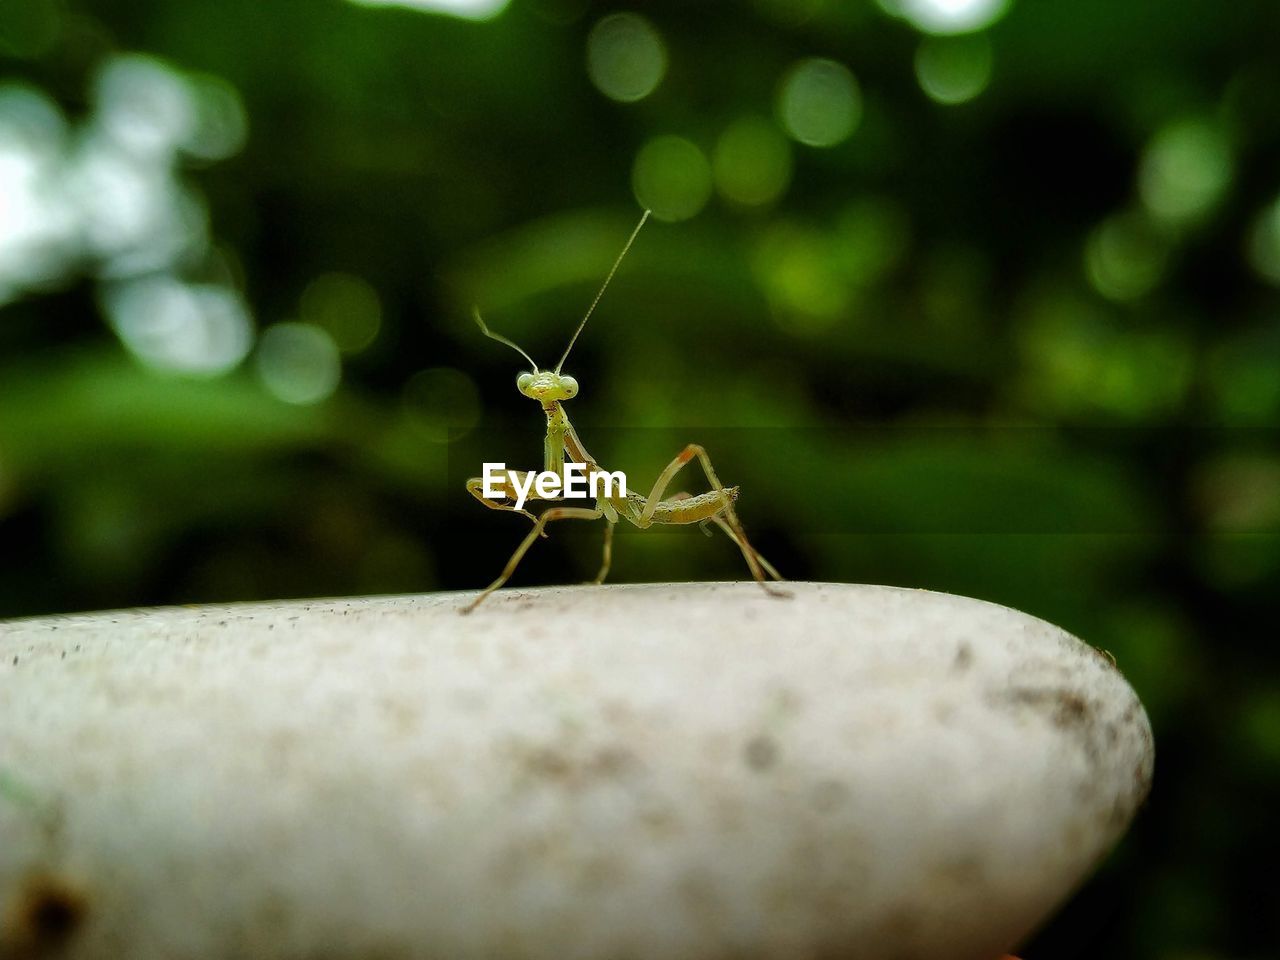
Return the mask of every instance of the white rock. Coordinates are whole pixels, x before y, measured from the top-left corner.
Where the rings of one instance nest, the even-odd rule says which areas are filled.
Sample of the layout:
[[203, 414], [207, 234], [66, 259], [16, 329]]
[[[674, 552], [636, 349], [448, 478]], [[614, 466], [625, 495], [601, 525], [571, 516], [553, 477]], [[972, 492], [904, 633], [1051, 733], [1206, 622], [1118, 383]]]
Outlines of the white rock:
[[681, 960], [819, 957], [990, 960], [1012, 947], [1061, 901], [1117, 839], [1148, 790], [1154, 749], [1146, 716], [1132, 691], [1105, 656], [1046, 623], [991, 603], [889, 587], [798, 584], [793, 600], [768, 599], [752, 584], [690, 584], [504, 591], [470, 617], [456, 615], [462, 594], [133, 611], [0, 623], [0, 956], [91, 958], [492, 958], [496, 960]]

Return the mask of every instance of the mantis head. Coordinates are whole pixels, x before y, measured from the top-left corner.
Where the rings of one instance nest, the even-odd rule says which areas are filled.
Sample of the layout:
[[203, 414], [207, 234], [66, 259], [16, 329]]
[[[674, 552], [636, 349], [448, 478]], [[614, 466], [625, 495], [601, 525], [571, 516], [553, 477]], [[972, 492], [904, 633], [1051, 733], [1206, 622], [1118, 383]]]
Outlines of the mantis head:
[[490, 330], [476, 309], [474, 319], [486, 336], [510, 346], [527, 359], [532, 366], [532, 372], [522, 372], [517, 379], [517, 387], [521, 394], [543, 403], [566, 400], [576, 396], [578, 389], [577, 381], [572, 376], [559, 374], [559, 367], [554, 371], [539, 369], [536, 363], [526, 352], [511, 340]]
[[578, 384], [575, 378], [550, 371], [539, 371], [534, 373], [524, 372], [517, 377], [517, 389], [524, 395], [540, 402], [562, 401], [573, 398], [578, 393]]
[[517, 379], [517, 387], [520, 393], [544, 404], [571, 399], [578, 394], [578, 383], [573, 377], [561, 374], [562, 367], [579, 335], [583, 329], [636, 237], [650, 215], [646, 209], [570, 341], [554, 370], [541, 370], [529, 355], [513, 341], [489, 329], [476, 308], [473, 313], [475, 321], [486, 336], [511, 347], [527, 359], [532, 366], [532, 372], [521, 373]]

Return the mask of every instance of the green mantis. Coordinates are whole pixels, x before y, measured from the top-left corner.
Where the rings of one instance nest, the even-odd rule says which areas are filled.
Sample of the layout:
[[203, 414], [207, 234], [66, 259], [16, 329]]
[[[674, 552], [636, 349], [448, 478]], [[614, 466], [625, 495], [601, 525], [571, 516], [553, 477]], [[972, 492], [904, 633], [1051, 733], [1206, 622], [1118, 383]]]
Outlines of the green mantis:
[[[791, 595], [768, 582], [784, 580], [777, 571], [748, 541], [734, 507], [739, 488], [723, 486], [704, 447], [690, 443], [661, 472], [648, 496], [611, 490], [608, 484], [593, 508], [554, 506], [536, 515], [522, 508], [525, 497], [555, 501], [562, 498], [535, 490], [529, 474], [511, 470], [497, 481], [496, 497], [492, 483], [486, 491], [486, 478], [473, 478], [467, 482], [467, 491], [489, 509], [517, 512], [531, 519], [533, 526], [496, 579], [460, 611], [468, 614], [510, 579], [525, 554], [551, 522], [568, 519], [605, 520], [602, 565], [593, 583], [603, 583], [611, 565], [614, 526], [621, 517], [643, 530], [655, 524], [715, 524], [738, 546], [755, 581], [769, 594], [778, 598]], [[553, 370], [544, 370], [515, 342], [490, 330], [476, 310], [475, 319], [484, 335], [515, 349], [531, 364], [532, 370], [518, 375], [518, 392], [541, 404], [547, 424], [544, 446], [544, 473], [563, 473], [567, 455], [571, 463], [580, 464], [588, 480], [610, 475], [587, 451], [564, 410], [564, 403], [578, 394], [578, 381], [560, 372], [568, 355], [650, 214], [646, 209]], [[713, 490], [695, 497], [683, 492], [663, 498], [678, 472], [697, 458]]]

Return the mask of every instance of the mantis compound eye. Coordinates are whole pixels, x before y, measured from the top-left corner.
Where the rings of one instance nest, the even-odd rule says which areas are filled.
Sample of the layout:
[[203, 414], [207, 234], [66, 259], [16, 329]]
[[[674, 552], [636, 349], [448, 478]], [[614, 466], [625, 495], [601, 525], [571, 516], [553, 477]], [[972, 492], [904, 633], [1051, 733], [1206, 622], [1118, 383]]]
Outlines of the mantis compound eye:
[[520, 374], [517, 379], [517, 388], [522, 394], [527, 392], [528, 387], [533, 383], [534, 377], [532, 373], [525, 372]]
[[576, 396], [578, 389], [578, 384], [575, 378], [568, 376], [562, 376], [561, 383], [568, 397]]

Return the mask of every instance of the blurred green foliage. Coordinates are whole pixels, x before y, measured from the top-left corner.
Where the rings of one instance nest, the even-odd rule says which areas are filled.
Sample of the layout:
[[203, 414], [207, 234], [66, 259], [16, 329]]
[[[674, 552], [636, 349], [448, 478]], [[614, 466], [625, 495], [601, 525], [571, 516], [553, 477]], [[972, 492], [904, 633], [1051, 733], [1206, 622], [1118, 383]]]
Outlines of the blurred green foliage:
[[[1280, 942], [1274, 815], [1280, 800], [1280, 683], [1273, 652], [1280, 570], [1280, 66], [1280, 7], [1271, 2], [1059, 0], [652, 2], [629, 9], [577, 0], [517, 0], [490, 21], [341, 1], [5, 0], [0, 22], [0, 617], [130, 605], [480, 587], [524, 532], [517, 519], [480, 510], [459, 485], [481, 454], [527, 467], [540, 462], [542, 416], [513, 387], [523, 362], [470, 326], [471, 304], [545, 364], [557, 357], [644, 203], [656, 211], [567, 365], [583, 386], [571, 410], [588, 445], [636, 479], [652, 477], [684, 441], [702, 440], [743, 496], [740, 511], [762, 550], [792, 577], [893, 583], [974, 595], [1044, 616], [1113, 653], [1148, 705], [1161, 749], [1153, 801], [1111, 863], [1025, 952], [1027, 959], [1268, 957]], [[693, 531], [640, 536], [621, 530], [614, 579], [743, 578], [736, 552]], [[535, 548], [516, 583], [577, 581], [595, 569], [598, 531], [564, 530]]]

